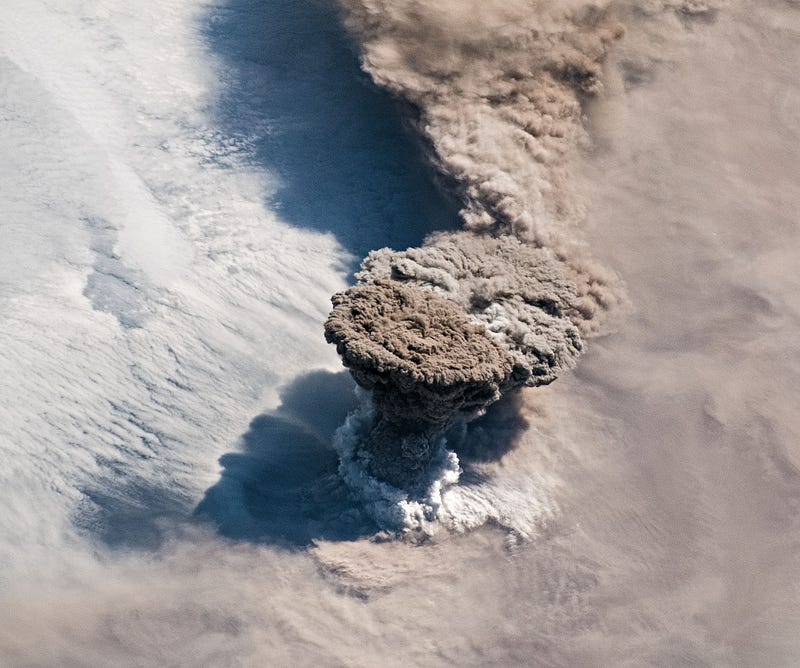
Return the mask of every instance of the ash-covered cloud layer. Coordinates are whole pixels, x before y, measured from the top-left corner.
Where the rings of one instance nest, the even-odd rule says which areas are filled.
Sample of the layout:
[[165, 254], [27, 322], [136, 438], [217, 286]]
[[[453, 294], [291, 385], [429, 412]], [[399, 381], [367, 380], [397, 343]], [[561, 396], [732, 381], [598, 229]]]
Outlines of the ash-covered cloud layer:
[[564, 267], [549, 250], [524, 243], [512, 236], [493, 237], [467, 232], [432, 236], [424, 247], [399, 252], [383, 249], [372, 253], [363, 261], [363, 271], [357, 276], [365, 289], [379, 279], [432, 291], [455, 303], [471, 322], [479, 323], [493, 335], [492, 340], [510, 355], [513, 365], [506, 386], [537, 385], [551, 382], [563, 368], [570, 367], [583, 348], [579, 331], [573, 321], [581, 316], [576, 308], [577, 288], [564, 271]]
[[[376, 82], [412, 104], [418, 113], [417, 126], [431, 148], [430, 160], [457, 186], [463, 206], [464, 231], [432, 235], [421, 247], [403, 251], [377, 250], [365, 258], [357, 287], [335, 296], [326, 331], [358, 383], [372, 390], [375, 407], [374, 427], [365, 445], [371, 473], [401, 487], [413, 484], [431, 457], [431, 437], [456, 417], [472, 417], [511, 388], [549, 383], [573, 363], [584, 348], [582, 336], [596, 331], [620, 296], [614, 275], [593, 263], [575, 231], [583, 216], [581, 201], [570, 185], [570, 164], [576, 148], [588, 140], [583, 121], [583, 103], [600, 90], [603, 57], [623, 31], [604, 2], [543, 2], [531, 0], [464, 0], [429, 3], [416, 0], [341, 0], [347, 24], [361, 46], [363, 66]], [[404, 466], [389, 465], [401, 455]]]

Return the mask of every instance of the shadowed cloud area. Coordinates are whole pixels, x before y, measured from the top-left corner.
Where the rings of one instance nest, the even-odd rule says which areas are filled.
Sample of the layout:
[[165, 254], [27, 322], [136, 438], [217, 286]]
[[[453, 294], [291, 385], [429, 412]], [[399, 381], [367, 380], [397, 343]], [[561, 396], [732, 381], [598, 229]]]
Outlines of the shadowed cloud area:
[[399, 102], [373, 84], [360, 69], [356, 55], [331, 2], [320, 0], [233, 0], [212, 11], [205, 32], [211, 51], [223, 65], [225, 86], [215, 112], [220, 129], [226, 136], [243, 141], [251, 153], [251, 159], [279, 180], [269, 204], [286, 223], [333, 234], [356, 258], [379, 246], [402, 248], [419, 243], [430, 230], [457, 226], [457, 204], [448, 201], [433, 183], [433, 172], [423, 156], [421, 141], [405, 129]]
[[232, 539], [264, 542], [292, 547], [306, 547], [315, 539], [352, 540], [375, 532], [378, 528], [358, 509], [338, 473], [338, 457], [331, 444], [334, 432], [357, 403], [353, 383], [347, 374], [316, 371], [300, 377], [284, 389], [281, 395], [281, 405], [273, 412], [256, 417], [241, 440], [239, 452], [226, 454], [220, 460], [223, 470], [220, 481], [207, 491], [196, 511], [197, 517], [209, 519], [217, 525], [221, 534]]
[[[219, 458], [223, 471], [219, 481], [207, 491], [194, 513], [198, 519], [211, 521], [223, 536], [233, 539], [277, 545], [292, 549], [309, 547], [315, 540], [346, 541], [375, 534], [380, 528], [365, 510], [362, 501], [354, 498], [339, 473], [339, 458], [332, 444], [335, 431], [356, 408], [358, 401], [351, 378], [346, 372], [334, 373], [321, 370], [302, 375], [281, 391], [281, 404], [276, 410], [256, 417], [241, 439], [238, 449]], [[499, 460], [513, 448], [528, 422], [520, 416], [517, 404], [518, 395], [514, 393], [490, 407], [484, 416], [451, 432], [449, 436], [463, 464], [462, 484], [481, 484], [483, 477], [471, 464]]]

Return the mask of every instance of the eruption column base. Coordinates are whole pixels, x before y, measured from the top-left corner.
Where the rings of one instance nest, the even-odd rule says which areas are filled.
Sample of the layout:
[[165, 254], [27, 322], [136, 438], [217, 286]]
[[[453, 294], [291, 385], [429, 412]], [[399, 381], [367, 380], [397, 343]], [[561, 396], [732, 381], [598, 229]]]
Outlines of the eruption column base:
[[361, 449], [368, 455], [367, 471], [374, 477], [402, 489], [410, 489], [416, 486], [424, 477], [436, 452], [436, 436], [441, 430], [434, 426], [422, 426], [405, 421], [396, 421], [377, 416]]

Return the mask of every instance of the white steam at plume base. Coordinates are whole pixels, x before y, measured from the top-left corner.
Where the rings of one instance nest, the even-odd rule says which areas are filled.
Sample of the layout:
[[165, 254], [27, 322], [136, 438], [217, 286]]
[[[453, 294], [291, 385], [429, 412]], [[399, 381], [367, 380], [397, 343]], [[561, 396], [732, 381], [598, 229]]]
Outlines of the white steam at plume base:
[[[585, 138], [582, 104], [601, 89], [601, 64], [612, 43], [622, 35], [622, 28], [611, 16], [610, 4], [513, 1], [423, 3], [414, 1], [342, 0], [347, 24], [360, 42], [363, 66], [377, 82], [418, 109], [417, 127], [431, 147], [431, 161], [458, 186], [465, 230], [431, 235], [421, 247], [398, 252], [383, 248], [365, 258], [356, 286], [335, 295], [325, 331], [358, 384], [372, 392], [371, 422], [357, 444], [343, 451], [343, 468], [350, 483], [359, 488], [364, 476], [410, 491], [455, 482], [457, 467], [443, 452], [443, 431], [457, 422], [470, 421], [511, 389], [550, 383], [564, 370], [573, 366], [584, 348], [583, 337], [599, 330], [609, 311], [624, 300], [614, 275], [591, 262], [575, 230], [582, 217], [580, 204], [569, 186], [570, 157]], [[436, 516], [438, 490], [423, 494], [426, 518]], [[446, 460], [445, 475], [434, 484], [429, 476]], [[362, 462], [365, 472], [354, 475], [349, 460]]]

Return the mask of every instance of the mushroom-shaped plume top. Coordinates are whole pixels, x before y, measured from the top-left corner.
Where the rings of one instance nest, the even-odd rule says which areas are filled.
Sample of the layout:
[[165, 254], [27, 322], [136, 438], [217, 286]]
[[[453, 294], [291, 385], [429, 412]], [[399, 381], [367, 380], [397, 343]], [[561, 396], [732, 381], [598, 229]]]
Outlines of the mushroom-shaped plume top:
[[427, 289], [387, 279], [379, 279], [349, 289], [332, 297], [334, 307], [325, 325], [326, 339], [335, 345], [345, 364], [359, 384], [373, 391], [381, 417], [415, 423], [420, 427], [440, 427], [455, 415], [474, 413], [498, 398], [513, 370], [513, 361], [507, 350], [495, 341], [485, 327], [473, 323], [457, 304]]

